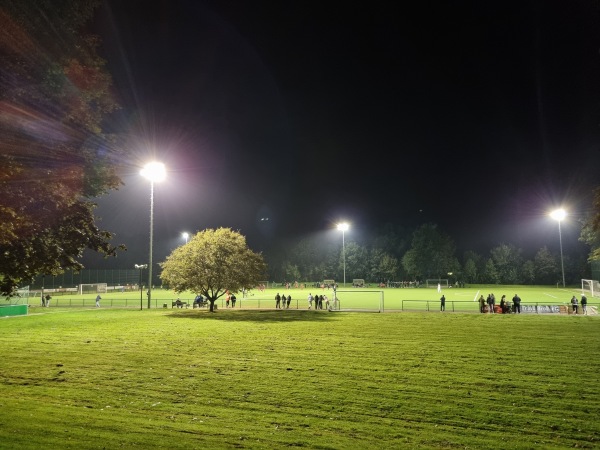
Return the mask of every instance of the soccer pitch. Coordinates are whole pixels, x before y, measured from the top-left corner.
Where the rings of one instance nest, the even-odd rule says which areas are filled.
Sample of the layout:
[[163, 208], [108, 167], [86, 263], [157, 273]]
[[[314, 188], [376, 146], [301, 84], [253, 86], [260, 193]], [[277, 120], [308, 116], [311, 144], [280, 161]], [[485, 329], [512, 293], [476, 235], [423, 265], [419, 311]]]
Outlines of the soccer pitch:
[[[516, 294], [520, 295], [523, 306], [552, 305], [568, 305], [572, 296], [581, 297], [581, 289], [575, 287], [563, 289], [550, 286], [518, 286], [478, 285], [467, 288], [444, 288], [440, 294], [435, 288], [366, 288], [338, 287], [339, 309], [346, 310], [381, 311], [393, 312], [402, 311], [439, 311], [441, 294], [446, 297], [446, 312], [479, 312], [478, 298], [482, 295], [486, 298], [488, 294], [494, 293], [498, 305], [503, 294], [509, 301]], [[308, 309], [308, 294], [327, 296], [332, 305], [333, 290], [320, 288], [286, 289], [281, 287], [267, 289], [263, 291], [251, 290], [245, 298], [241, 294], [237, 295], [236, 309], [275, 309], [275, 297], [277, 293], [292, 297], [290, 309]], [[144, 292], [141, 296], [139, 291], [111, 292], [102, 295], [101, 307], [121, 307], [146, 309], [148, 302]], [[151, 308], [172, 308], [172, 302], [178, 298], [188, 303], [191, 308], [195, 294], [190, 292], [178, 294], [165, 289], [153, 289]], [[94, 307], [96, 294], [54, 295], [50, 307]], [[591, 311], [596, 311], [600, 303], [600, 299], [588, 298]], [[219, 309], [224, 309], [228, 306], [223, 296], [216, 303]], [[39, 298], [31, 297], [28, 304], [39, 307]]]
[[4, 350], [0, 365], [1, 408], [0, 448], [28, 449], [147, 448], [241, 448], [268, 449], [290, 447], [342, 449], [353, 448], [535, 448], [598, 447], [600, 440], [600, 405], [598, 316], [443, 314], [404, 313], [386, 314], [330, 313], [326, 311], [255, 309], [209, 311], [192, 309], [54, 308], [38, 308], [34, 314], [0, 320], [0, 344]]

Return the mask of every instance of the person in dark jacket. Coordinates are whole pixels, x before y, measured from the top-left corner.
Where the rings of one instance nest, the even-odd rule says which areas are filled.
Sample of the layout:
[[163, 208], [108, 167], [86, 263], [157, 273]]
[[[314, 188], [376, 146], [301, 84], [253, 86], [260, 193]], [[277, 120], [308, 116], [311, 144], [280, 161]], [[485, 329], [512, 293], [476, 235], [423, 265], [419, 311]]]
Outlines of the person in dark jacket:
[[516, 293], [512, 300], [513, 304], [514, 313], [521, 313], [521, 299]]

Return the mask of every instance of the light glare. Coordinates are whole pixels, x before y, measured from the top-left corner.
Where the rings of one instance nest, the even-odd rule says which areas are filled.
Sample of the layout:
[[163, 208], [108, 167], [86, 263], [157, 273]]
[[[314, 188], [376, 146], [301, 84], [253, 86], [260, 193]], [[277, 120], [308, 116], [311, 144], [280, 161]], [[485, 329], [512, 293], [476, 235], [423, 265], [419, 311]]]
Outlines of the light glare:
[[562, 209], [558, 209], [551, 212], [550, 215], [554, 220], [561, 221], [565, 218], [567, 214], [565, 210], [561, 208]]
[[163, 181], [166, 177], [166, 170], [164, 164], [159, 162], [151, 162], [144, 166], [144, 168], [139, 173], [147, 179], [153, 182], [159, 181]]
[[349, 224], [344, 222], [345, 223], [340, 223], [337, 225], [337, 229], [341, 231], [347, 231], [349, 228]]

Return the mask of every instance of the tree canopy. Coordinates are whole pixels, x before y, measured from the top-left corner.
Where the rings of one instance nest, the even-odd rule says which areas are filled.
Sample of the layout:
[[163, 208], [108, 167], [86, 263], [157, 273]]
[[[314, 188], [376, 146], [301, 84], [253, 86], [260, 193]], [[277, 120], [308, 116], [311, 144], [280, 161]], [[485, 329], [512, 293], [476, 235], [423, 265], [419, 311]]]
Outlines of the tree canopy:
[[245, 236], [228, 228], [220, 228], [215, 230], [209, 229], [199, 232], [190, 239], [188, 243], [177, 248], [167, 257], [166, 261], [160, 264], [162, 268], [161, 280], [176, 292], [190, 291], [205, 296], [210, 302], [210, 310], [213, 311], [214, 302], [228, 291], [234, 293], [256, 287], [259, 281], [264, 279], [267, 267], [261, 254], [255, 253], [247, 246]]
[[593, 202], [591, 211], [587, 219], [583, 223], [580, 239], [583, 242], [589, 245], [591, 249], [589, 256], [589, 261], [600, 261], [600, 186], [594, 190], [593, 197]]
[[86, 248], [113, 256], [117, 249], [110, 243], [112, 233], [98, 228], [94, 214], [95, 205], [92, 199], [118, 187], [121, 182], [116, 172], [115, 153], [111, 137], [103, 132], [103, 121], [118, 106], [111, 92], [111, 78], [97, 52], [98, 40], [82, 31], [100, 2], [93, 0], [32, 0], [28, 2], [1, 0], [0, 9], [0, 66], [2, 70], [0, 78], [0, 156], [0, 291], [9, 296], [16, 287], [39, 274], [58, 274], [68, 269], [78, 270], [84, 267], [77, 260]]

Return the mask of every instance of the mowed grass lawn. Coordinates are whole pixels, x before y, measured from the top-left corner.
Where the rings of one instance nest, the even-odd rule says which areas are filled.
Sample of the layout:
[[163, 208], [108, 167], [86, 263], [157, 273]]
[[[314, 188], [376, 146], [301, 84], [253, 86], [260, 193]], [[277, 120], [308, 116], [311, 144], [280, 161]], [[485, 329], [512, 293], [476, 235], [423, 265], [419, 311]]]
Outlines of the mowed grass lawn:
[[600, 324], [598, 316], [441, 314], [407, 312], [383, 314], [293, 310], [236, 310], [160, 309], [72, 308], [34, 308], [31, 315], [0, 319], [0, 449], [167, 448], [282, 448], [295, 447], [329, 449], [450, 448], [600, 448]]

